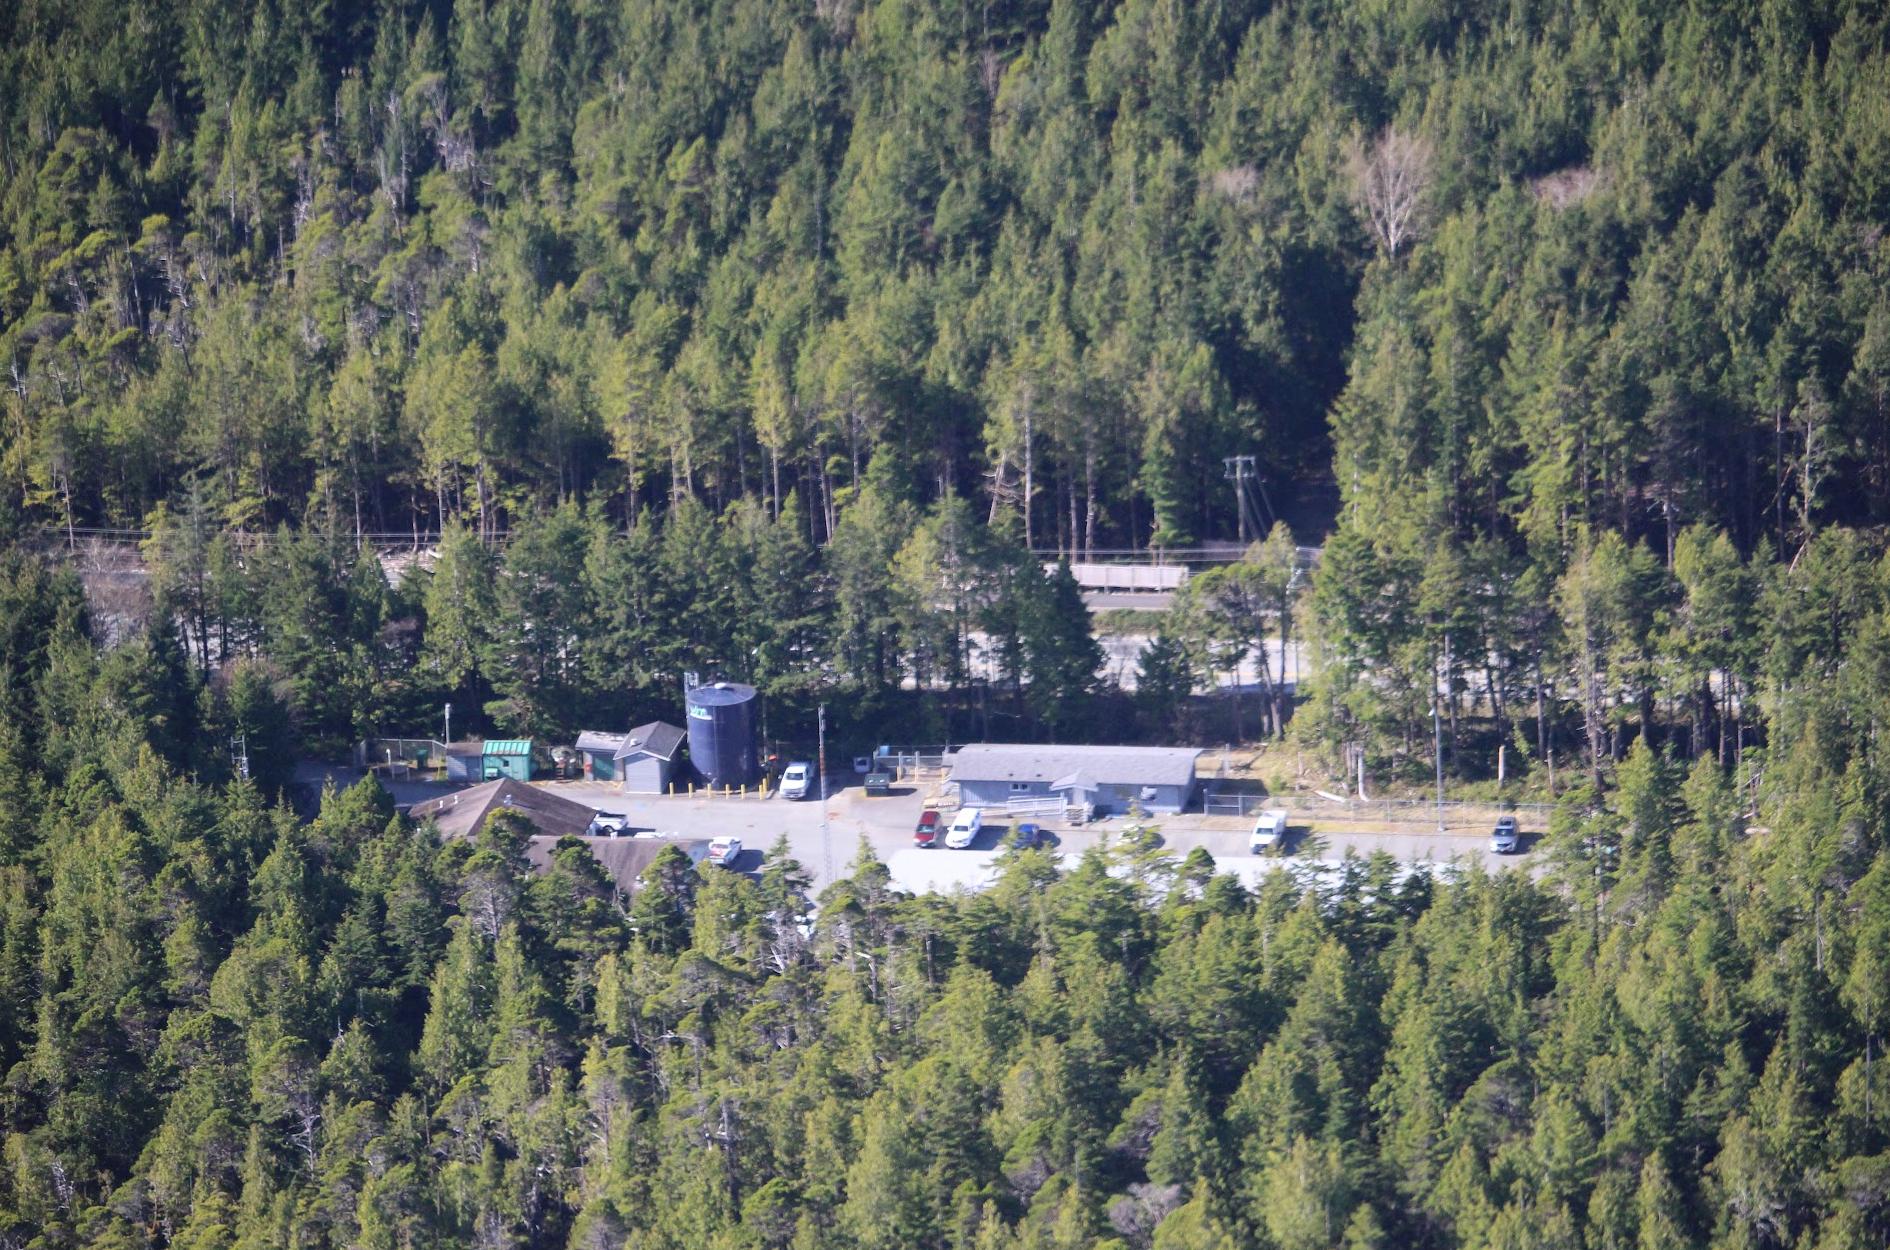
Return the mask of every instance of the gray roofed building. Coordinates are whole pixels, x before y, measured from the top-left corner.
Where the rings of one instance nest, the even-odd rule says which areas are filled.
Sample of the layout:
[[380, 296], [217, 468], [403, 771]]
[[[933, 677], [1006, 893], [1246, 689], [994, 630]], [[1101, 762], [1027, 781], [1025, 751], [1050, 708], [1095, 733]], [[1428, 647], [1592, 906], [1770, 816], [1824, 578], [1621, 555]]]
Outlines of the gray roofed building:
[[1121, 812], [1134, 802], [1150, 813], [1182, 812], [1195, 796], [1197, 748], [1177, 748], [1011, 744], [972, 744], [960, 748], [948, 759], [952, 781], [958, 785], [963, 806], [1004, 807], [1008, 803], [1047, 799], [1062, 794], [1074, 801], [1093, 803], [1098, 812]]
[[[622, 890], [629, 892], [637, 888], [641, 874], [667, 846], [678, 846], [693, 863], [701, 863], [707, 856], [709, 843], [706, 839], [636, 836], [632, 837], [582, 837], [582, 843]], [[534, 868], [542, 871], [548, 867], [560, 837], [537, 836], [530, 839], [527, 855]]]
[[626, 759], [640, 753], [648, 754], [664, 761], [672, 761], [686, 735], [683, 728], [661, 721], [655, 721], [633, 728], [622, 742], [616, 758]]
[[684, 728], [666, 722], [656, 721], [635, 727], [625, 736], [612, 761], [612, 771], [624, 792], [661, 794], [669, 791], [677, 755], [686, 736]]
[[473, 837], [495, 811], [517, 811], [542, 833], [553, 837], [583, 834], [598, 814], [596, 809], [524, 782], [504, 778], [417, 803], [408, 810], [414, 820], [433, 820], [443, 835], [451, 837]]
[[597, 810], [534, 785], [504, 779], [444, 795], [415, 805], [408, 812], [417, 821], [432, 820], [443, 836], [473, 838], [492, 815], [505, 811], [517, 811], [538, 830], [528, 838], [527, 857], [534, 869], [544, 872], [558, 843], [565, 837], [576, 837], [621, 888], [629, 892], [637, 887], [640, 874], [666, 846], [676, 845], [696, 864], [707, 858], [708, 840], [644, 836], [603, 837], [590, 835]]
[[586, 779], [598, 781], [618, 780], [619, 772], [616, 761], [628, 734], [586, 731], [579, 734], [574, 745], [582, 760], [583, 774]]
[[613, 760], [624, 743], [627, 735], [619, 733], [608, 733], [592, 731], [582, 731], [578, 736], [574, 745], [579, 752], [603, 754], [608, 753]]
[[582, 758], [585, 777], [590, 780], [619, 783], [622, 790], [631, 793], [665, 793], [669, 788], [672, 765], [686, 734], [682, 728], [658, 720], [639, 726], [626, 733], [583, 731], [576, 739], [575, 748]]
[[444, 765], [448, 781], [482, 781], [483, 761], [483, 740], [464, 740], [446, 744]]

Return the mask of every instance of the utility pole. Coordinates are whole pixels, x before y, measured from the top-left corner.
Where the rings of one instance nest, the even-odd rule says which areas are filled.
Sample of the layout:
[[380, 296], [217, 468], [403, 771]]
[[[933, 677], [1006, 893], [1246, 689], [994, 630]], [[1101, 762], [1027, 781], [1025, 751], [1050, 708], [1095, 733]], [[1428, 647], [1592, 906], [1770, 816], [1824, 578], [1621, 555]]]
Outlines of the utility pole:
[[1243, 545], [1260, 537], [1261, 519], [1247, 484], [1251, 483], [1259, 490], [1268, 515], [1272, 515], [1271, 503], [1266, 498], [1264, 485], [1257, 471], [1256, 457], [1252, 455], [1235, 455], [1224, 457], [1225, 478], [1234, 484], [1236, 501], [1239, 539]]
[[447, 701], [444, 705], [444, 737], [442, 743], [443, 747], [450, 747], [452, 740], [450, 731], [452, 704]]
[[818, 705], [817, 714], [817, 766], [820, 784], [821, 822], [823, 862], [828, 885], [835, 880], [829, 827], [827, 777], [824, 740], [825, 728], [825, 702]]
[[[1433, 673], [1433, 700], [1434, 752], [1436, 787], [1437, 829], [1441, 833], [1445, 831], [1444, 806], [1445, 799], [1441, 728], [1441, 699], [1437, 674]], [[1449, 666], [1449, 641], [1447, 632], [1444, 639], [1445, 677], [1447, 681]]]
[[1238, 535], [1243, 546], [1249, 541], [1248, 528], [1248, 506], [1244, 485], [1247, 475], [1253, 471], [1255, 458], [1249, 454], [1224, 457], [1225, 477], [1234, 483], [1237, 513]]
[[233, 770], [239, 779], [246, 780], [250, 777], [250, 766], [245, 735], [239, 734], [231, 739], [231, 755]]

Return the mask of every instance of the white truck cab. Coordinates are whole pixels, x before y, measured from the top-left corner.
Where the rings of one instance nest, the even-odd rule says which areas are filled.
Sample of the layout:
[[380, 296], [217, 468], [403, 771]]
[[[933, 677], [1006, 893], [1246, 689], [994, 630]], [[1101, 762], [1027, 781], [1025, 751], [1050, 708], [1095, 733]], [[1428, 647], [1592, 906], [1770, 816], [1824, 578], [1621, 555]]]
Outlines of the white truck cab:
[[1250, 835], [1250, 853], [1258, 855], [1278, 847], [1283, 840], [1287, 829], [1287, 812], [1276, 809], [1269, 809], [1259, 812]]

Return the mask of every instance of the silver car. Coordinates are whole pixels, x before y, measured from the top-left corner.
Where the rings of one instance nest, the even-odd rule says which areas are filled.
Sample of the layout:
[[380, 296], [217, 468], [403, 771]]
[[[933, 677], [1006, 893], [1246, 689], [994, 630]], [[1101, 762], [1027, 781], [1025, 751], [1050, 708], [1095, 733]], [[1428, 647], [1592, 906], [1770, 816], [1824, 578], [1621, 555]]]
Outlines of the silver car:
[[1491, 851], [1496, 854], [1503, 855], [1515, 853], [1520, 849], [1520, 836], [1516, 818], [1506, 815], [1499, 818], [1491, 835]]

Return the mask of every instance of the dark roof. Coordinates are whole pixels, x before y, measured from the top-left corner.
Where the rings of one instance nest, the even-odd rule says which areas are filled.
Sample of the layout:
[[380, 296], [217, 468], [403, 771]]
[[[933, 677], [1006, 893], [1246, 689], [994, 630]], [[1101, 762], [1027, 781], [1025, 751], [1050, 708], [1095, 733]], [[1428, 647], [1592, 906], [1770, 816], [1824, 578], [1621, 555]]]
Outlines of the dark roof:
[[630, 731], [614, 758], [626, 759], [643, 753], [665, 761], [671, 760], [685, 737], [685, 731], [679, 727], [660, 720], [639, 726]]
[[596, 814], [596, 809], [525, 782], [503, 779], [463, 789], [413, 805], [409, 811], [414, 820], [433, 820], [445, 837], [467, 837], [474, 836], [493, 812], [509, 810], [520, 812], [542, 833], [555, 837], [585, 833]]
[[717, 682], [697, 686], [688, 691], [685, 702], [692, 706], [725, 706], [748, 702], [755, 697], [756, 692], [754, 686], [733, 682]]
[[447, 744], [446, 751], [447, 756], [466, 758], [477, 758], [484, 754], [484, 740], [463, 740], [459, 742]]
[[[682, 849], [693, 863], [700, 863], [707, 855], [709, 840], [643, 836], [637, 837], [586, 837], [580, 839], [593, 856], [620, 887], [627, 891], [636, 889], [640, 875], [666, 846], [675, 845]], [[551, 836], [535, 836], [529, 840], [528, 856], [533, 866], [541, 871], [547, 867], [559, 838]]]
[[1103, 785], [1171, 786], [1192, 787], [1195, 779], [1195, 764], [1201, 750], [1194, 748], [1174, 748], [1008, 744], [974, 744], [959, 748], [949, 761], [953, 781], [1015, 781], [1048, 783], [1072, 780], [1072, 774], [1084, 774], [1083, 779]]

